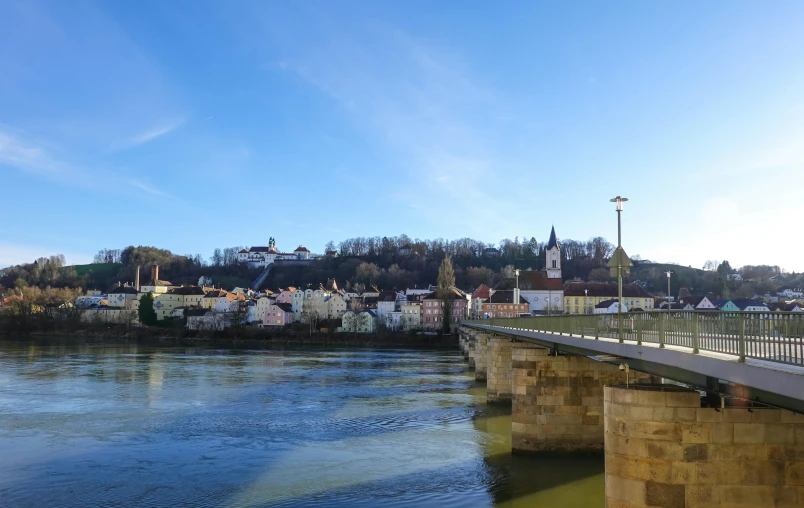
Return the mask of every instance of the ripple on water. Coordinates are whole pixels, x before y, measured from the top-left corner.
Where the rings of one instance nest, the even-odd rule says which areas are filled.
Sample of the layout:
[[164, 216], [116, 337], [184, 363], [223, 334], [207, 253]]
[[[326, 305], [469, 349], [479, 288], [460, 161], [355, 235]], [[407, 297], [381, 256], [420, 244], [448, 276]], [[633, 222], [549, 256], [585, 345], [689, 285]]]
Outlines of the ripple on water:
[[440, 352], [384, 351], [235, 351], [169, 348], [62, 348], [58, 350], [2, 349], [3, 367], [0, 392], [0, 505], [11, 506], [205, 506], [469, 507], [508, 503], [513, 499], [556, 500], [544, 496], [566, 485], [603, 485], [596, 477], [603, 465], [545, 464], [510, 457], [505, 418], [484, 407], [485, 392], [467, 377], [460, 355]]

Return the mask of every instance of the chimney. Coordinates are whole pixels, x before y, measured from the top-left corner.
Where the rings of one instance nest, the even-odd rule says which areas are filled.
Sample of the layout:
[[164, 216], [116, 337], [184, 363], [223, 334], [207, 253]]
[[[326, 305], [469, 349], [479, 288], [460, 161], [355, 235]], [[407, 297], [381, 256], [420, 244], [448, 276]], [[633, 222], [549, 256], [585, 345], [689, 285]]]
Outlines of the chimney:
[[154, 283], [158, 280], [159, 270], [159, 266], [160, 265], [156, 264], [152, 266], [152, 280]]
[[135, 280], [134, 285], [135, 283], [135, 288], [139, 293], [140, 287], [140, 267], [141, 266], [137, 265], [135, 275]]

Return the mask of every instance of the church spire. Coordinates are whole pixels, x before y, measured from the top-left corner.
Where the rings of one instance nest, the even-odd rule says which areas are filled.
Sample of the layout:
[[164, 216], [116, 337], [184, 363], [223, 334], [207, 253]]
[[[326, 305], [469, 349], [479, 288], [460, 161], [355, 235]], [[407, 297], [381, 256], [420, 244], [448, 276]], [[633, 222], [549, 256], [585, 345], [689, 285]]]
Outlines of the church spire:
[[553, 225], [552, 227], [550, 236], [549, 241], [546, 247], [547, 250], [554, 248], [558, 246], [558, 242], [557, 240], [555, 230]]

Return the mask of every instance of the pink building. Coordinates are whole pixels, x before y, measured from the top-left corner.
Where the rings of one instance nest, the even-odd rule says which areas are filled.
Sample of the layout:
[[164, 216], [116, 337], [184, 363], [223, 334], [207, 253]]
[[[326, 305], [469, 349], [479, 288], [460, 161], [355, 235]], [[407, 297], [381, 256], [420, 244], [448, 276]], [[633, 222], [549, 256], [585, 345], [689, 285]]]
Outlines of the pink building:
[[282, 289], [280, 293], [276, 299], [276, 303], [292, 304], [292, 295], [296, 288], [292, 287], [285, 288], [287, 289]]
[[[423, 329], [437, 330], [442, 328], [446, 313], [444, 312], [443, 307], [444, 302], [438, 296], [436, 291], [422, 297], [421, 314], [421, 325]], [[452, 307], [449, 318], [451, 322], [449, 327], [453, 331], [458, 328], [460, 320], [467, 319], [468, 300], [460, 291], [453, 289], [452, 301], [451, 303]]]
[[275, 326], [280, 327], [292, 323], [294, 320], [294, 314], [289, 303], [275, 303], [268, 306], [263, 317], [263, 326]]

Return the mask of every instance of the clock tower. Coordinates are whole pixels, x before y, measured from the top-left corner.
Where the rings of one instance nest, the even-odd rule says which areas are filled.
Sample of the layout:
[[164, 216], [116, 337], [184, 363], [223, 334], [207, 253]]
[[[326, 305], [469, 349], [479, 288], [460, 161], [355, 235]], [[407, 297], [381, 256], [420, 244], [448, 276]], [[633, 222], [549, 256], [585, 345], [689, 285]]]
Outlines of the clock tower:
[[549, 241], [545, 249], [545, 265], [548, 279], [562, 279], [561, 264], [561, 247], [557, 240], [554, 227], [552, 227]]

